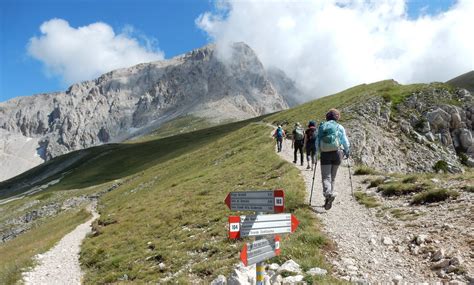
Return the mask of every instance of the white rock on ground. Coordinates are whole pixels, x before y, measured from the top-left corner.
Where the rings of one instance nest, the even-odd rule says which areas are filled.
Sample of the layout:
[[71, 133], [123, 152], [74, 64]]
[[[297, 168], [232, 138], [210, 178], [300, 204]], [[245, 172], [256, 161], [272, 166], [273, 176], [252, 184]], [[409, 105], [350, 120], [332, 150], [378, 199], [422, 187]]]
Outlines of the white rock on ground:
[[282, 265], [278, 268], [277, 272], [281, 273], [282, 272], [288, 272], [298, 274], [302, 273], [300, 266], [294, 261], [290, 259], [290, 260], [287, 261]]
[[81, 284], [82, 273], [79, 262], [79, 258], [80, 246], [87, 233], [91, 232], [91, 223], [98, 217], [97, 213], [93, 211], [93, 217], [86, 222], [78, 226], [71, 232], [66, 235], [51, 249], [45, 253], [40, 255], [37, 255], [36, 258], [38, 265], [30, 271], [23, 274], [23, 280], [25, 284], [40, 285], [48, 285], [53, 284], [58, 285], [62, 284], [66, 285], [77, 284]]
[[268, 268], [270, 270], [274, 270], [274, 271], [278, 270], [279, 266], [280, 267], [277, 263], [273, 263], [269, 265]]
[[225, 285], [227, 284], [227, 280], [225, 276], [221, 275], [217, 275], [219, 276], [211, 282], [211, 285]]
[[312, 268], [306, 272], [308, 275], [315, 276], [323, 276], [327, 274], [327, 270], [316, 267], [314, 268]]
[[251, 284], [254, 282], [256, 274], [256, 266], [254, 265], [246, 267], [241, 263], [239, 263], [234, 269], [227, 281], [227, 285], [244, 285]]
[[295, 275], [297, 276], [291, 276], [283, 278], [283, 282], [282, 280], [283, 285], [288, 285], [297, 283], [303, 281], [304, 276], [300, 275]]

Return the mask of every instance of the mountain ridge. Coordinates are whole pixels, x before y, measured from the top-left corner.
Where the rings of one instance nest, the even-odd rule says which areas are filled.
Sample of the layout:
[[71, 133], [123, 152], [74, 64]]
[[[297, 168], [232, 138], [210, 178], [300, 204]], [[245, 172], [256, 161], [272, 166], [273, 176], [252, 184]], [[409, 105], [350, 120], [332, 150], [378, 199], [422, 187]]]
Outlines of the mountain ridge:
[[[180, 116], [192, 114], [215, 122], [245, 119], [288, 108], [284, 94], [280, 94], [272, 84], [263, 65], [250, 47], [244, 43], [234, 43], [232, 47], [232, 56], [226, 61], [221, 60], [215, 45], [211, 44], [167, 60], [141, 64], [108, 72], [95, 79], [71, 85], [65, 92], [44, 93], [29, 97], [18, 97], [0, 104], [0, 127], [8, 132], [22, 135], [25, 139], [34, 138], [39, 140], [37, 152], [44, 161], [73, 150], [77, 150], [104, 143], [119, 142], [155, 129], [163, 123]], [[22, 169], [11, 169], [17, 174], [27, 169], [18, 167]], [[280, 90], [297, 90], [291, 86]], [[294, 84], [288, 79], [285, 84]], [[5, 168], [0, 164], [0, 170]]]

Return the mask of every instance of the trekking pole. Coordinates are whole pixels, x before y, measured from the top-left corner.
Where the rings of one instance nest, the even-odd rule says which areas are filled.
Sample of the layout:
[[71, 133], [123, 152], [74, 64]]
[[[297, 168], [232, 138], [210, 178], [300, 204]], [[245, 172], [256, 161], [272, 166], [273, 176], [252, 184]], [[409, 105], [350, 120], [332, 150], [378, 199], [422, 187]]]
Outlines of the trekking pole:
[[311, 192], [309, 202], [309, 206], [311, 206], [312, 197], [314, 184], [315, 178], [316, 169], [317, 163], [315, 163], [314, 166], [313, 176], [312, 179]]
[[347, 159], [349, 174], [351, 189], [351, 193], [353, 198], [354, 198], [353, 185], [352, 181], [351, 168], [350, 161], [348, 157]]

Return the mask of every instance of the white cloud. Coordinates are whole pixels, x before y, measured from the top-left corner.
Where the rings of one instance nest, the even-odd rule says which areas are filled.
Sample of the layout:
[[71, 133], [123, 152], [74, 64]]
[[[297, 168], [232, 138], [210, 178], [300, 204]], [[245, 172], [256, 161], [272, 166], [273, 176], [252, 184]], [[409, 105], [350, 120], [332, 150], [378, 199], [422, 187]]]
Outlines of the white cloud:
[[62, 19], [53, 19], [43, 23], [40, 28], [41, 36], [31, 38], [27, 47], [29, 55], [43, 62], [46, 73], [50, 76], [60, 76], [68, 85], [79, 81], [92, 79], [97, 76], [114, 69], [125, 67], [140, 63], [165, 59], [163, 52], [155, 48], [156, 41], [136, 32], [131, 26], [126, 26], [120, 34], [115, 34], [111, 26], [100, 22], [76, 28], [70, 26], [68, 22]]
[[282, 69], [313, 97], [325, 95], [357, 84], [392, 78], [403, 83], [441, 81], [445, 81], [463, 73], [474, 69], [474, 39], [471, 35], [474, 27], [474, 0], [460, 0], [448, 10], [437, 15], [422, 15], [415, 19], [410, 19], [407, 14], [407, 0], [357, 0], [255, 1], [221, 0], [216, 8], [217, 12], [208, 12], [201, 15], [196, 21], [197, 25], [222, 47], [229, 42], [244, 41], [252, 47], [266, 66], [273, 65]]

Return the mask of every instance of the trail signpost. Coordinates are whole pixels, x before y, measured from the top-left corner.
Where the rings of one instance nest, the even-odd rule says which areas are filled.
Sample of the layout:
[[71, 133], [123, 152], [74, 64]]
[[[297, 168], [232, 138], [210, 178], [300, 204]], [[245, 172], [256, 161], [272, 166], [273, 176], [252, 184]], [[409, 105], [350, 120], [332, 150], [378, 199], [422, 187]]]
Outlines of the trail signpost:
[[[298, 226], [299, 222], [295, 216], [291, 214], [283, 213], [284, 209], [284, 191], [280, 189], [275, 190], [263, 191], [229, 192], [224, 201], [230, 210], [235, 211], [257, 211], [256, 215], [229, 216], [229, 225], [228, 234], [230, 239], [255, 236], [256, 240], [254, 242], [245, 244], [240, 254], [240, 258], [245, 266], [256, 264], [256, 275], [257, 285], [263, 285], [264, 278], [264, 270], [263, 261], [280, 254], [280, 236], [275, 234], [285, 234], [294, 232]], [[261, 237], [270, 235], [276, 235], [268, 238]]]
[[271, 239], [265, 239], [265, 238], [257, 240], [251, 243], [246, 243], [243, 247], [240, 254], [240, 258], [244, 265], [247, 266], [261, 262], [280, 254], [280, 241], [281, 239], [279, 235], [277, 235]]
[[295, 231], [299, 223], [295, 216], [291, 214], [272, 214], [268, 215], [235, 216], [229, 216], [229, 239], [235, 239], [243, 237], [268, 235], [290, 233]]
[[230, 192], [225, 199], [225, 204], [233, 211], [250, 211], [265, 212], [280, 213], [284, 211], [284, 191], [280, 189], [277, 190], [265, 191], [232, 192]]

